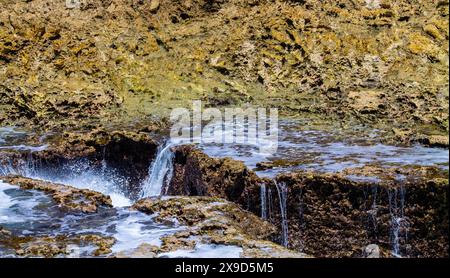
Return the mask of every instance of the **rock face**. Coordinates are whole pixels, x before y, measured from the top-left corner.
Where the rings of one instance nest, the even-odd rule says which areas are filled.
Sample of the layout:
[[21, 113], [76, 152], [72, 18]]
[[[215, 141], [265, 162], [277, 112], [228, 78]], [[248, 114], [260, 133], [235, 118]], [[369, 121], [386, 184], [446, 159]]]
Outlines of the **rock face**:
[[117, 124], [126, 126], [141, 122], [153, 122], [148, 116], [164, 116], [173, 107], [188, 107], [193, 99], [203, 99], [207, 105], [232, 105], [250, 102], [259, 106], [277, 107], [285, 114], [296, 117], [323, 120], [324, 116], [346, 122], [361, 122], [385, 129], [398, 128], [406, 135], [405, 142], [417, 137], [444, 136], [448, 133], [448, 1], [431, 1], [385, 0], [381, 1], [287, 0], [235, 0], [225, 1], [199, 0], [185, 1], [79, 0], [68, 8], [66, 1], [54, 0], [15, 1], [1, 0], [0, 33], [0, 125], [20, 124], [47, 129], [63, 129]]
[[368, 258], [380, 258], [380, 249], [378, 245], [374, 244], [370, 244], [364, 248], [364, 253], [367, 259]]
[[[210, 159], [203, 153], [190, 147], [177, 148], [176, 174], [169, 192], [178, 194], [211, 196], [212, 193], [237, 203], [256, 214], [262, 215], [260, 185], [264, 184], [266, 189], [266, 214], [269, 220], [282, 230], [282, 214], [280, 208], [280, 184], [286, 188], [286, 207], [287, 239], [289, 247], [317, 257], [363, 257], [363, 247], [372, 244], [379, 244], [383, 256], [399, 255], [413, 257], [448, 257], [448, 177], [444, 171], [432, 167], [390, 168], [370, 167], [351, 169], [344, 173], [331, 175], [311, 172], [302, 172], [279, 175], [276, 179], [278, 188], [273, 181], [257, 177], [238, 162], [233, 163], [226, 159]], [[238, 184], [239, 191], [229, 191]], [[377, 176], [375, 181], [363, 178]], [[352, 180], [353, 175], [362, 179]], [[283, 240], [279, 236], [278, 243]]]
[[273, 257], [309, 257], [302, 253], [291, 251], [269, 241], [276, 232], [276, 228], [271, 224], [263, 220], [251, 213], [243, 210], [236, 205], [219, 198], [205, 197], [165, 197], [161, 199], [143, 199], [137, 202], [132, 208], [151, 215], [156, 214], [156, 220], [160, 222], [171, 222], [176, 221], [187, 227], [184, 230], [162, 239], [163, 243], [161, 247], [157, 248], [145, 248], [142, 246], [135, 251], [144, 255], [146, 252], [150, 254], [173, 251], [173, 250], [194, 249], [197, 243], [236, 246], [242, 248], [241, 257]]
[[98, 256], [110, 253], [110, 249], [115, 242], [114, 238], [103, 237], [95, 235], [63, 236], [49, 236], [33, 237], [15, 236], [0, 227], [0, 246], [13, 251], [17, 256], [24, 257], [42, 257], [49, 258], [70, 256], [75, 246], [80, 247], [91, 247], [92, 251], [91, 256]]
[[0, 179], [12, 185], [20, 186], [21, 189], [42, 191], [48, 193], [54, 200], [57, 203], [63, 208], [70, 211], [80, 211], [86, 213], [92, 213], [97, 211], [100, 206], [112, 207], [112, 202], [110, 197], [97, 192], [85, 189], [80, 189], [69, 186], [25, 178], [17, 176], [10, 176], [6, 177], [0, 177]]
[[254, 172], [248, 170], [246, 166], [242, 163], [228, 158], [222, 159], [218, 159], [212, 158], [192, 146], [181, 146], [175, 148], [174, 171], [174, 176], [172, 179], [171, 184], [167, 191], [169, 195], [206, 196], [212, 196], [232, 200], [238, 203], [242, 204], [251, 198], [247, 196], [249, 188], [254, 188], [258, 186], [259, 179]]
[[[333, 123], [344, 126], [359, 124], [382, 130], [384, 139], [404, 143], [416, 142], [435, 147], [448, 147], [449, 51], [449, 1], [387, 0], [114, 0], [0, 0], [0, 126], [21, 126], [36, 132], [32, 143], [41, 143], [41, 134], [48, 139], [49, 149], [37, 152], [0, 151], [0, 163], [7, 168], [31, 161], [46, 169], [58, 169], [77, 159], [86, 159], [96, 167], [106, 163], [122, 177], [128, 178], [125, 190], [133, 198], [155, 155], [158, 144], [151, 134], [168, 127], [167, 115], [175, 107], [190, 107], [194, 99], [202, 100], [207, 108], [246, 105], [279, 109], [281, 115], [299, 119], [308, 119], [309, 124], [318, 126]], [[400, 255], [416, 257], [448, 257], [448, 180], [441, 172], [426, 168], [412, 169], [376, 168], [354, 169], [335, 175], [302, 172], [282, 175], [273, 180], [259, 178], [241, 163], [228, 159], [214, 159], [191, 147], [175, 148], [175, 174], [167, 191], [170, 195], [211, 196], [226, 199], [257, 215], [264, 214], [277, 229], [284, 231], [284, 239], [289, 247], [320, 257], [356, 257], [368, 255], [365, 246], [378, 245], [380, 256]], [[261, 239], [283, 240], [279, 234], [260, 234], [254, 227], [272, 230], [273, 226], [233, 208], [231, 216], [239, 215], [237, 223], [210, 212], [211, 207], [225, 213], [212, 199], [180, 198], [169, 200], [144, 200], [135, 206], [141, 210], [160, 211], [163, 220], [166, 209], [186, 225], [194, 227], [188, 234], [209, 235], [207, 242], [234, 241], [244, 233], [253, 243], [240, 240], [246, 257], [264, 250], [250, 247]], [[110, 205], [110, 199], [92, 192], [16, 177], [8, 177], [9, 181], [23, 187], [47, 191], [65, 208], [91, 212], [101, 205]], [[63, 250], [43, 239], [44, 256], [58, 253]], [[166, 238], [166, 244], [193, 246], [192, 240], [179, 241], [175, 238]], [[151, 246], [142, 246], [136, 251], [156, 255], [159, 251]], [[209, 227], [204, 214], [215, 219], [211, 234], [204, 232]], [[266, 256], [288, 252], [277, 245], [268, 249], [278, 251]], [[377, 180], [351, 179], [355, 176], [376, 176]], [[193, 215], [179, 216], [175, 208], [188, 213], [195, 207]], [[267, 200], [261, 203], [261, 188], [265, 188]], [[265, 163], [260, 168], [274, 167], [278, 164]], [[0, 230], [0, 237], [8, 236], [6, 231]], [[223, 219], [230, 227], [221, 225]]]
[[[429, 180], [411, 178], [401, 182], [395, 181], [376, 183], [351, 181], [341, 176], [316, 174], [312, 173], [296, 173], [279, 176], [277, 180], [287, 185], [287, 216], [290, 230], [288, 235], [293, 239], [288, 242], [293, 247], [315, 255], [334, 256], [341, 257], [360, 256], [361, 248], [371, 243], [376, 243], [385, 250], [391, 250], [399, 255], [411, 257], [448, 257], [448, 180], [443, 177]], [[276, 193], [272, 199], [278, 199]]]

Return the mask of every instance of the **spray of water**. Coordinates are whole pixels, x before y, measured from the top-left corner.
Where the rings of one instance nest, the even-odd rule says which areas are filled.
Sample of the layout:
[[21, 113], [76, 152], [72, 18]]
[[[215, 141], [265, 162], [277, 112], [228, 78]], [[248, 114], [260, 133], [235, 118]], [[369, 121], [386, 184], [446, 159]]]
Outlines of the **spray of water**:
[[73, 186], [79, 188], [94, 190], [110, 196], [114, 206], [121, 207], [130, 206], [132, 202], [128, 196], [124, 192], [124, 188], [128, 187], [128, 180], [113, 169], [107, 166], [105, 160], [99, 165], [87, 159], [81, 159], [62, 164], [55, 168], [50, 169], [42, 164], [41, 160], [32, 157], [31, 152], [27, 158], [17, 161], [14, 165], [10, 162], [0, 167], [0, 175], [18, 175], [34, 179], [41, 180]]

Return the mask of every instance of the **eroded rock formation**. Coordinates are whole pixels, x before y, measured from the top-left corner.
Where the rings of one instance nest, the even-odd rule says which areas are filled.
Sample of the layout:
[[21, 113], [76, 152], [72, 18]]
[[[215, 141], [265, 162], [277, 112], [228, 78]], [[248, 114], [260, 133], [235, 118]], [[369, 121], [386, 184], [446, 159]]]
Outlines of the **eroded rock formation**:
[[[286, 188], [286, 212], [288, 247], [319, 257], [362, 257], [365, 246], [377, 243], [382, 249], [383, 256], [391, 256], [394, 248], [398, 248], [396, 251], [406, 256], [417, 257], [448, 257], [448, 178], [446, 172], [434, 167], [387, 167], [371, 166], [349, 169], [339, 174], [325, 174], [313, 172], [297, 172], [279, 175], [275, 181], [258, 177], [240, 162], [227, 159], [215, 159], [190, 146], [176, 148], [176, 173], [168, 192], [176, 194], [211, 196], [219, 196], [239, 204], [244, 208], [258, 215], [265, 209], [270, 221], [278, 226], [280, 236], [282, 228], [282, 214], [280, 208], [280, 192], [275, 183], [283, 183]], [[261, 207], [261, 185], [265, 186], [267, 208]], [[276, 241], [281, 242], [281, 235]]]
[[80, 189], [65, 185], [53, 183], [16, 176], [9, 176], [5, 177], [0, 177], [1, 180], [10, 184], [19, 186], [21, 189], [30, 190], [38, 190], [49, 194], [58, 205], [65, 209], [71, 211], [80, 211], [86, 213], [92, 213], [97, 211], [100, 206], [112, 207], [112, 202], [109, 196], [90, 190], [84, 189]]
[[194, 249], [196, 244], [200, 243], [237, 246], [242, 248], [242, 257], [309, 257], [302, 253], [291, 251], [269, 241], [273, 237], [276, 232], [276, 228], [268, 222], [263, 220], [251, 213], [242, 209], [238, 206], [223, 199], [211, 197], [164, 197], [161, 199], [151, 199], [149, 198], [138, 201], [133, 208], [151, 215], [156, 214], [156, 220], [160, 222], [170, 222], [175, 220], [188, 227], [184, 230], [163, 239], [162, 247], [156, 250], [160, 252], [166, 252], [178, 249]]

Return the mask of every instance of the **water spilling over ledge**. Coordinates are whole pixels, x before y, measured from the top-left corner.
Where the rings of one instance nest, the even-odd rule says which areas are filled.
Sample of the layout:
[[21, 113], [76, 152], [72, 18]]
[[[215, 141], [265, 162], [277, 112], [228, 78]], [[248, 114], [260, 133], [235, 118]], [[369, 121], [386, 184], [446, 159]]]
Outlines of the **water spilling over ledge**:
[[[36, 221], [46, 222], [57, 216], [59, 224], [68, 220], [87, 221], [93, 225], [80, 228], [63, 228], [59, 233], [72, 236], [69, 241], [71, 246], [92, 234], [114, 239], [106, 249], [118, 256], [138, 256], [139, 252], [163, 257], [178, 256], [205, 256], [220, 252], [233, 256], [247, 252], [239, 247], [227, 249], [211, 242], [206, 245], [197, 245], [186, 252], [158, 250], [158, 255], [142, 244], [157, 246], [163, 237], [175, 237], [184, 227], [175, 221], [169, 226], [158, 223], [144, 215], [134, 213], [127, 208], [141, 198], [170, 195], [215, 196], [234, 202], [275, 225], [279, 230], [270, 239], [290, 248], [320, 257], [363, 256], [362, 248], [374, 243], [378, 244], [386, 256], [436, 256], [443, 252], [438, 246], [442, 246], [444, 216], [440, 210], [425, 217], [433, 219], [435, 235], [430, 231], [419, 234], [423, 220], [420, 211], [426, 211], [445, 197], [445, 182], [441, 184], [438, 177], [448, 168], [448, 150], [434, 149], [421, 146], [405, 147], [381, 145], [376, 139], [335, 142], [337, 135], [291, 130], [282, 125], [282, 139], [279, 152], [271, 157], [258, 157], [253, 155], [256, 146], [199, 144], [195, 147], [168, 140], [158, 147], [146, 139], [141, 143], [136, 135], [104, 135], [108, 140], [88, 139], [90, 152], [82, 151], [81, 157], [65, 156], [64, 152], [71, 154], [70, 148], [62, 153], [54, 152], [50, 149], [14, 148], [24, 143], [13, 133], [2, 137], [0, 176], [14, 174], [97, 191], [110, 196], [115, 207], [103, 210], [91, 216], [79, 215], [75, 217], [61, 212], [35, 212], [44, 218]], [[10, 219], [27, 218], [11, 211], [24, 211], [12, 195], [21, 193], [5, 186], [0, 196], [5, 203], [0, 209], [2, 216], [0, 225], [22, 236], [44, 236], [45, 232], [26, 228], [27, 234], [21, 234], [22, 226], [14, 226]], [[84, 240], [76, 256], [92, 255], [102, 240], [96, 239], [97, 243]], [[23, 205], [32, 210], [52, 201], [43, 199], [48, 197], [40, 194], [41, 198], [24, 199]], [[426, 195], [428, 188], [437, 194], [427, 198], [431, 203], [420, 203], [418, 196]], [[294, 169], [314, 169], [318, 172], [290, 173]], [[286, 157], [287, 163], [275, 164], [277, 156]], [[440, 238], [436, 246], [427, 240], [432, 236]], [[99, 223], [114, 222], [115, 226], [102, 227]], [[258, 166], [256, 174], [246, 166]], [[332, 243], [330, 238], [338, 238], [340, 242]], [[11, 144], [11, 138], [16, 138], [15, 145]], [[335, 212], [329, 216], [327, 210]], [[140, 243], [130, 245], [133, 240]], [[333, 234], [333, 230], [343, 234]]]

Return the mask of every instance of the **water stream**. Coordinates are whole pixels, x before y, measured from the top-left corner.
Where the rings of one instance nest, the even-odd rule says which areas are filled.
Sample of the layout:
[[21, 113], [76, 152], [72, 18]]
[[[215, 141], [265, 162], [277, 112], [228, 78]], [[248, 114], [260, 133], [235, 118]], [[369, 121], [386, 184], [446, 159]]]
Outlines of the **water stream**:
[[274, 180], [277, 190], [280, 204], [281, 220], [281, 227], [282, 245], [286, 247], [288, 246], [289, 239], [288, 238], [288, 230], [287, 209], [287, 191], [288, 189], [286, 184], [284, 183], [278, 183]]
[[260, 203], [261, 209], [261, 218], [265, 220], [267, 220], [267, 191], [266, 186], [265, 184], [261, 184], [260, 189], [260, 193], [261, 205]]
[[[207, 154], [213, 157], [230, 157], [243, 162], [251, 169], [255, 169], [259, 176], [272, 178], [278, 174], [295, 170], [313, 170], [321, 172], [339, 172], [345, 169], [364, 166], [368, 164], [376, 164], [386, 166], [403, 166], [407, 165], [436, 166], [449, 170], [449, 154], [448, 149], [440, 148], [433, 148], [417, 145], [406, 147], [382, 144], [378, 130], [367, 131], [363, 134], [350, 130], [331, 130], [327, 131], [302, 129], [302, 123], [291, 121], [280, 121], [279, 126], [278, 150], [274, 153], [260, 153], [258, 145], [244, 144], [220, 144], [204, 143], [199, 145]], [[271, 167], [263, 168], [257, 167], [261, 163], [270, 163]], [[376, 177], [359, 177], [367, 179], [376, 179]]]
[[173, 161], [174, 155], [171, 149], [175, 144], [169, 140], [163, 147], [159, 149], [156, 157], [149, 170], [148, 177], [143, 183], [140, 195], [141, 198], [159, 196], [164, 192], [161, 191], [165, 188], [168, 188], [168, 184], [171, 180], [173, 175]]
[[392, 248], [392, 255], [396, 257], [402, 257], [401, 250], [401, 243], [406, 243], [408, 236], [408, 230], [409, 224], [407, 219], [405, 216], [405, 202], [406, 190], [402, 185], [400, 188], [396, 188], [388, 190], [389, 208], [390, 213], [391, 217], [391, 223], [390, 236]]

